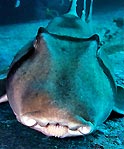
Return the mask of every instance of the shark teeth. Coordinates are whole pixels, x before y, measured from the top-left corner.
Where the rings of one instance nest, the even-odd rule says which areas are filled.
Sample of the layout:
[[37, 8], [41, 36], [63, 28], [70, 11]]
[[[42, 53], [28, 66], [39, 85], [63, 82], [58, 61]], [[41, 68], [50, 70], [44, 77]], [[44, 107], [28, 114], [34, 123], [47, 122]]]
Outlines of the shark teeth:
[[61, 137], [68, 133], [68, 127], [66, 126], [62, 126], [58, 124], [57, 125], [55, 124], [48, 124], [48, 125], [43, 127], [38, 124], [36, 125], [33, 126], [35, 127], [31, 127], [39, 131], [48, 136], [52, 136], [60, 138]]
[[64, 135], [68, 132], [68, 128], [66, 126], [54, 125], [51, 124], [47, 126], [45, 132], [47, 133], [51, 136], [60, 137]]

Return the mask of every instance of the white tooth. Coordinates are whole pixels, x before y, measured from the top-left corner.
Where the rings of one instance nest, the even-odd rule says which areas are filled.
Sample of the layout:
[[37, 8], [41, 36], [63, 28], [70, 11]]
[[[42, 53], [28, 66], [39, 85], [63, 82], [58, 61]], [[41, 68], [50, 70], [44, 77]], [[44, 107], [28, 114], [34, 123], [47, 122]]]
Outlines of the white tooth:
[[21, 118], [21, 122], [26, 125], [31, 127], [32, 126], [36, 124], [36, 121], [35, 120], [30, 118], [26, 116], [24, 116]]
[[78, 129], [82, 134], [86, 134], [90, 133], [91, 129], [89, 126], [85, 126], [81, 127]]

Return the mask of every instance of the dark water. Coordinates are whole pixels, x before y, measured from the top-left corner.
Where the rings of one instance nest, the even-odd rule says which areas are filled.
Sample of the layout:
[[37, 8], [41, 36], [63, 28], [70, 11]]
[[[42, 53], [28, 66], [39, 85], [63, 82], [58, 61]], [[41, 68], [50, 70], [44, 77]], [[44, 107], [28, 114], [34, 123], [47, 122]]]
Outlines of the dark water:
[[[45, 19], [49, 19], [57, 15], [63, 14], [63, 13], [67, 12], [70, 6], [71, 2], [68, 0], [20, 0], [20, 6], [17, 6], [17, 1], [19, 1], [19, 0], [0, 0], [0, 25], [5, 24], [9, 24], [22, 22], [26, 22], [34, 20]], [[96, 13], [104, 11], [109, 11], [112, 9], [117, 9], [124, 6], [124, 0], [94, 0], [93, 12]], [[78, 4], [79, 2], [80, 4], [78, 7], [79, 12], [82, 8], [82, 6], [83, 0], [78, 0]], [[91, 0], [87, 0], [87, 5], [89, 5], [90, 1]]]

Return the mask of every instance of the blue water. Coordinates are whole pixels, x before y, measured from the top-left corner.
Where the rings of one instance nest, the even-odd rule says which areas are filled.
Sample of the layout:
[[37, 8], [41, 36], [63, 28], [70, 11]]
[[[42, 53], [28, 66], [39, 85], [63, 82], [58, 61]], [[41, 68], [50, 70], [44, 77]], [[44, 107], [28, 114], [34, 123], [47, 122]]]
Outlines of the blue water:
[[[70, 6], [70, 0], [0, 0], [0, 25], [7, 24], [9, 24], [32, 21], [32, 20], [49, 19], [57, 15], [60, 15], [67, 12]], [[124, 7], [124, 0], [94, 0], [93, 9], [93, 13], [105, 12], [106, 14], [106, 11], [110, 11], [114, 9], [118, 9], [119, 8]], [[78, 4], [79, 2], [80, 4], [77, 9], [78, 9], [79, 16], [80, 14], [81, 10], [83, 6], [83, 4], [82, 6], [83, 0], [78, 0]], [[87, 0], [87, 5], [89, 5], [90, 1], [91, 0]]]

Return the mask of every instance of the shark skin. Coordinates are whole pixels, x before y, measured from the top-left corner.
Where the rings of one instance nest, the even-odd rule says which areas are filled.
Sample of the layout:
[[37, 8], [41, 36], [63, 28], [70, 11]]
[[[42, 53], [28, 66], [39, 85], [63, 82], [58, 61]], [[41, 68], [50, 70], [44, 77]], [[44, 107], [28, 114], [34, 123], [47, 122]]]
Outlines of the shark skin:
[[[18, 121], [31, 128], [39, 131], [48, 136], [52, 136], [61, 138], [68, 137], [80, 136], [89, 134], [95, 131], [98, 125], [102, 124], [107, 119], [113, 109], [114, 110], [119, 113], [124, 114], [124, 93], [123, 87], [117, 87], [113, 71], [113, 67], [106, 54], [99, 45], [99, 36], [93, 32], [91, 20], [92, 8], [93, 0], [91, 0], [89, 15], [87, 19], [85, 14], [86, 8], [83, 10], [81, 19], [76, 12], [76, 0], [72, 0], [72, 6], [67, 14], [53, 19], [46, 28], [40, 27], [35, 40], [26, 45], [17, 55], [13, 61], [7, 76], [7, 86], [6, 90], [8, 99], [11, 107]], [[84, 0], [84, 7], [87, 2]]]

